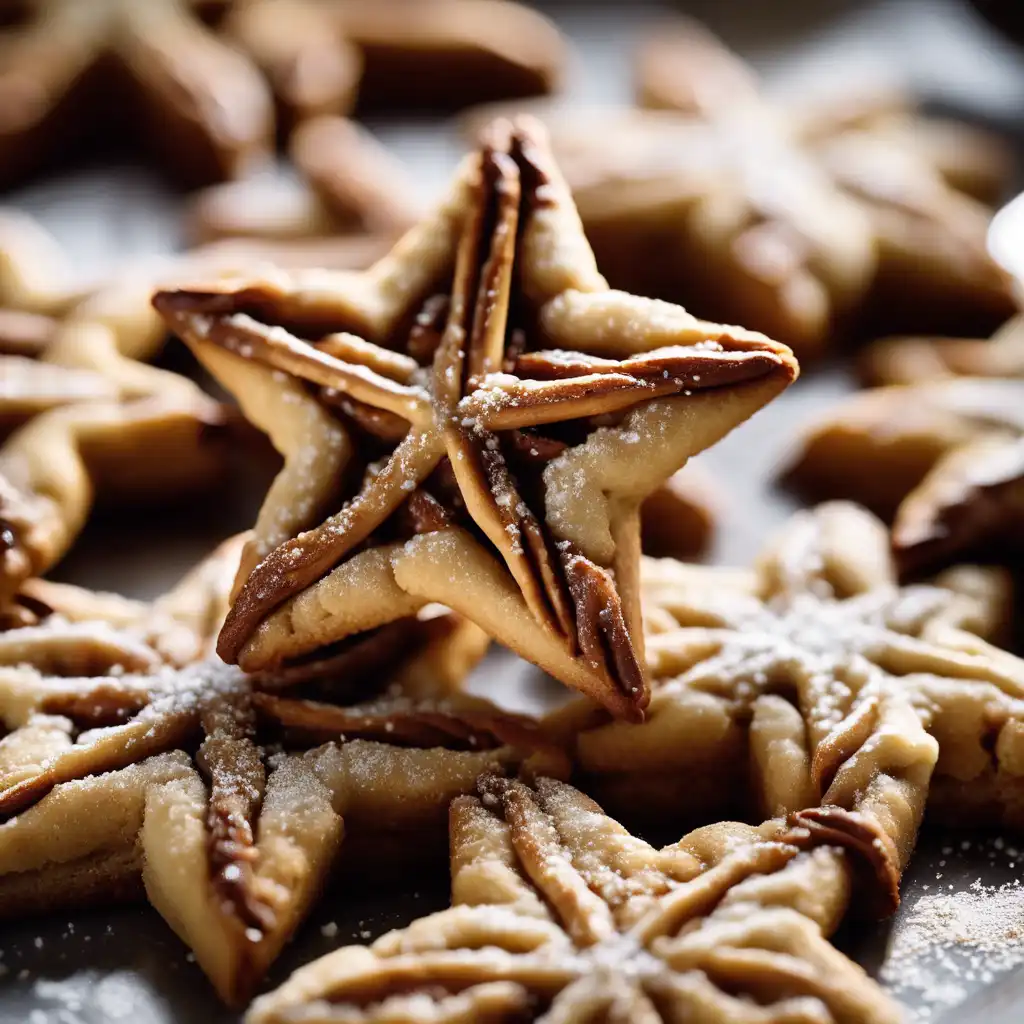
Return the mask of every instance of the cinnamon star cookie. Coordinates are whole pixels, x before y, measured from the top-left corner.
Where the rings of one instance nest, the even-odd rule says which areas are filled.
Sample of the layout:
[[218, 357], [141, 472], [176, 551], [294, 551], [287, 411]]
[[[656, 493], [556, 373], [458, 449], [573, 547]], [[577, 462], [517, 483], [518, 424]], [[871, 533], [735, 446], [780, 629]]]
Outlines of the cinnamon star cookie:
[[[0, 717], [7, 732], [0, 741], [0, 901], [7, 916], [137, 897], [142, 891], [189, 947], [225, 1002], [243, 1004], [325, 885], [345, 836], [346, 850], [377, 861], [413, 850], [423, 858], [453, 796], [470, 791], [481, 770], [567, 771], [566, 759], [528, 719], [501, 713], [486, 701], [457, 695], [437, 701], [396, 694], [355, 708], [263, 694], [237, 669], [205, 659], [176, 669], [167, 653], [188, 654], [180, 634], [199, 636], [181, 605], [197, 610], [203, 588], [195, 578], [146, 616], [116, 598], [78, 599], [79, 611], [113, 618], [72, 621], [55, 610], [36, 625], [0, 632]], [[224, 593], [206, 580], [207, 623]], [[75, 603], [69, 595], [56, 594], [58, 607]]]
[[0, 187], [8, 187], [64, 155], [73, 143], [113, 134], [144, 138], [159, 157], [160, 166], [182, 183], [193, 187], [241, 175], [269, 156], [274, 134], [272, 97], [258, 70], [237, 50], [220, 39], [197, 18], [192, 0], [34, 0], [17, 6], [25, 17], [4, 23], [0, 61], [0, 108], [6, 112], [0, 135]]
[[886, 516], [893, 516], [892, 543], [902, 572], [921, 573], [976, 556], [1004, 563], [1020, 557], [1024, 506], [1024, 380], [960, 377], [913, 385], [878, 388], [852, 396], [806, 432], [786, 478], [804, 494], [817, 498], [838, 497], [857, 499]]
[[141, 360], [157, 354], [167, 331], [150, 306], [152, 277], [131, 273], [85, 292], [68, 289], [38, 351], [0, 356], [0, 602], [7, 601], [25, 579], [45, 573], [66, 553], [88, 518], [97, 492], [110, 499], [143, 502], [156, 496], [177, 495], [209, 487], [221, 473], [227, 453], [228, 434], [233, 431], [230, 411], [180, 375], [145, 365]]
[[[0, 713], [9, 732], [0, 743], [4, 771], [0, 780], [0, 888], [6, 915], [73, 906], [134, 894], [140, 875], [149, 899], [191, 949], [225, 1002], [243, 1003], [300, 922], [327, 879], [346, 831], [377, 852], [422, 847], [450, 798], [469, 789], [480, 770], [514, 768], [536, 754], [547, 770], [563, 762], [530, 725], [473, 701], [464, 717], [455, 706], [402, 704], [348, 709], [255, 694], [240, 670], [206, 661], [181, 670], [74, 679], [42, 676], [26, 668], [0, 669]], [[288, 737], [294, 719], [313, 722], [314, 744]]]
[[[66, 553], [87, 519], [96, 493], [126, 501], [143, 502], [157, 495], [178, 495], [210, 486], [221, 474], [232, 430], [230, 412], [183, 377], [133, 361], [119, 353], [117, 334], [103, 320], [84, 317], [63, 323], [46, 354], [56, 365], [0, 356], [5, 372], [2, 408], [28, 414], [36, 403], [57, 403], [16, 430], [0, 446], [0, 600], [11, 594], [26, 577], [43, 574]], [[51, 372], [64, 384], [82, 379], [82, 386], [51, 395], [45, 386]], [[12, 361], [32, 368], [32, 372], [8, 374]], [[97, 369], [74, 370], [79, 360]]]
[[84, 402], [116, 402], [157, 395], [195, 400], [201, 393], [194, 383], [179, 375], [144, 365], [159, 354], [168, 332], [151, 307], [150, 298], [159, 274], [155, 271], [118, 274], [97, 286], [82, 290], [77, 297], [68, 296], [66, 307], [54, 320], [45, 345], [29, 356], [0, 354], [0, 428], [10, 428], [52, 408]]
[[[457, 797], [450, 809], [452, 907], [384, 935], [368, 947], [346, 946], [298, 970], [283, 986], [253, 1003], [246, 1024], [287, 1024], [298, 1021], [405, 1024], [445, 1021], [644, 1022], [727, 1024], [896, 1024], [904, 1014], [879, 987], [827, 941], [850, 905], [864, 896], [852, 883], [854, 868], [878, 858], [893, 838], [853, 812], [827, 808], [753, 828], [733, 822], [707, 826], [660, 850], [633, 836], [576, 788], [542, 777], [532, 785], [491, 775], [479, 779], [477, 796]], [[920, 778], [926, 785], [928, 750], [924, 744]]]
[[101, 674], [115, 664], [128, 671], [143, 671], [160, 665], [183, 666], [209, 655], [227, 609], [229, 593], [247, 535], [240, 534], [223, 542], [168, 592], [151, 603], [35, 578], [26, 581], [6, 606], [0, 619], [0, 664], [13, 667], [28, 664], [47, 674], [70, 676]]
[[[924, 122], [898, 95], [844, 97], [819, 105], [772, 103], [759, 91], [753, 71], [705, 31], [683, 23], [660, 29], [640, 54], [637, 71], [641, 102], [658, 110], [595, 111], [591, 117], [572, 109], [551, 116], [553, 142], [601, 266], [614, 286], [679, 302], [705, 316], [737, 320], [789, 343], [802, 360], [822, 354], [834, 336], [904, 330], [975, 334], [991, 330], [1014, 312], [1013, 282], [988, 255], [985, 238], [991, 210], [966, 190], [991, 197], [1008, 182], [1008, 160], [994, 141], [963, 128], [957, 145], [947, 144], [953, 128]], [[990, 155], [971, 171], [948, 154], [965, 151]]]
[[695, 320], [681, 308], [611, 290], [599, 273], [563, 180], [534, 121], [496, 122], [489, 143], [466, 159], [447, 200], [366, 274], [278, 273], [161, 291], [153, 302], [211, 372], [237, 396], [246, 416], [270, 435], [286, 462], [262, 509], [219, 646], [221, 656], [250, 670], [274, 667], [438, 601], [481, 625], [489, 634], [624, 717], [639, 718], [647, 702], [637, 582], [640, 504], [673, 473], [786, 387], [798, 371], [789, 349], [754, 333]]
[[824, 80], [818, 90], [803, 89], [774, 99], [766, 95], [756, 71], [741, 57], [729, 49], [703, 25], [690, 19], [677, 17], [658, 25], [640, 44], [635, 55], [635, 76], [639, 104], [648, 109], [677, 111], [705, 119], [719, 118], [731, 108], [761, 106], [764, 116], [798, 121], [804, 137], [819, 141], [847, 131], [867, 130], [890, 142], [896, 149], [909, 151], [936, 169], [953, 188], [987, 204], [999, 202], [1011, 182], [1016, 168], [1011, 145], [998, 135], [967, 123], [922, 114], [911, 97], [894, 83], [836, 90], [835, 84]]
[[[796, 515], [750, 573], [693, 567], [669, 561], [647, 561], [643, 576], [653, 693], [647, 721], [641, 726], [613, 722], [593, 708], [573, 707], [554, 715], [550, 726], [572, 740], [583, 779], [609, 801], [637, 813], [729, 813], [752, 806], [754, 814], [782, 815], [821, 804], [850, 808], [892, 830], [892, 823], [919, 818], [927, 794], [929, 812], [945, 821], [1022, 827], [1020, 767], [1024, 732], [1024, 663], [982, 639], [998, 633], [1007, 609], [1006, 583], [996, 574], [962, 566], [930, 585], [898, 586], [883, 526], [862, 509], [837, 503]], [[919, 756], [923, 728], [938, 745], [938, 761], [929, 786], [923, 788]], [[904, 863], [910, 847], [903, 845], [898, 859]]]

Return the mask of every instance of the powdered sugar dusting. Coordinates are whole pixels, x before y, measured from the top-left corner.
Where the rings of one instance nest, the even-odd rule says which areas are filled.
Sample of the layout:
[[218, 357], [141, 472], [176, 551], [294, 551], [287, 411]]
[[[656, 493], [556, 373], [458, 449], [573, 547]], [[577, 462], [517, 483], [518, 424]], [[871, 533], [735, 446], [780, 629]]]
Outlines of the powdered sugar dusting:
[[[887, 987], [912, 1007], [912, 1019], [923, 1022], [936, 1020], [976, 990], [993, 983], [1006, 972], [1024, 965], [1024, 888], [1018, 878], [999, 884], [983, 884], [979, 879], [959, 891], [945, 877], [946, 858], [938, 861], [939, 869], [922, 887], [923, 893], [897, 923], [881, 976]], [[1006, 859], [1006, 867], [1015, 868], [1019, 852], [998, 839], [988, 843], [979, 843], [971, 862], [987, 847], [991, 864]], [[943, 852], [952, 855], [952, 848], [947, 847]]]
[[78, 973], [66, 979], [56, 980], [40, 978], [33, 984], [33, 993], [40, 1003], [28, 1019], [33, 1024], [89, 1024], [93, 1021], [101, 1020], [114, 1024], [132, 1024], [137, 1021], [157, 1019], [162, 1003], [150, 991], [138, 974], [127, 971], [116, 971], [99, 976], [92, 971]]

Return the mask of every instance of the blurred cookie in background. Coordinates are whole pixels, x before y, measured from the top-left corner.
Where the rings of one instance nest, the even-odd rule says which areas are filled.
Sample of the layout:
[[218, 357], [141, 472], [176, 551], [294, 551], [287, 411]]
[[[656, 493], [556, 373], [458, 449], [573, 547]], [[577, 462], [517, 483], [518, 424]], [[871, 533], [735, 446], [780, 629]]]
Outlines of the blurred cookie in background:
[[567, 44], [552, 22], [527, 6], [505, 0], [251, 0], [236, 3], [224, 22], [225, 34], [253, 58], [273, 85], [284, 125], [288, 128], [313, 115], [361, 112], [453, 111], [474, 103], [551, 93], [560, 85], [567, 57]]
[[289, 144], [289, 154], [301, 179], [298, 183], [277, 178], [261, 177], [218, 185], [198, 192], [191, 200], [185, 217], [185, 233], [190, 242], [201, 243], [221, 238], [244, 237], [286, 240], [371, 232], [395, 237], [414, 223], [419, 213], [411, 172], [366, 129], [345, 118], [324, 116], [307, 120], [294, 131]]
[[961, 377], [872, 389], [850, 397], [820, 418], [804, 435], [784, 479], [806, 499], [845, 498], [856, 500], [892, 521], [892, 544], [901, 571], [914, 575], [979, 557], [1005, 564], [1020, 559], [1024, 534], [1024, 380]]
[[639, 101], [658, 114], [624, 114], [610, 122], [595, 116], [588, 129], [568, 111], [553, 136], [575, 152], [577, 169], [561, 154], [597, 252], [612, 282], [684, 303], [700, 315], [737, 319], [788, 341], [804, 360], [820, 354], [831, 336], [901, 331], [985, 334], [1014, 313], [1013, 281], [989, 256], [986, 241], [992, 202], [1005, 193], [1015, 167], [1009, 147], [998, 137], [975, 127], [921, 116], [913, 100], [896, 88], [870, 88], [787, 103], [773, 102], [759, 86], [755, 72], [700, 25], [680, 18], [657, 29], [637, 50], [635, 76]]
[[144, 3], [125, 3], [120, 0], [39, 0], [23, 7], [24, 18], [5, 22], [0, 50], [0, 187], [9, 188], [43, 169], [51, 169], [81, 148], [120, 148], [141, 138], [159, 170], [178, 185], [194, 187], [243, 175], [267, 159], [273, 146], [274, 116], [271, 94], [259, 70], [197, 17], [197, 5], [184, 0], [148, 0]]

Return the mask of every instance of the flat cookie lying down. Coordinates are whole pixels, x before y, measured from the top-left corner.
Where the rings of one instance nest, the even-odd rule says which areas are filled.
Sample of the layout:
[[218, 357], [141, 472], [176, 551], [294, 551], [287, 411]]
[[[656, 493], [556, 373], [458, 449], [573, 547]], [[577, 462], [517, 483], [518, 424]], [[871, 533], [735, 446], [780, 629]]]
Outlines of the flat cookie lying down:
[[457, 695], [439, 699], [409, 697], [396, 687], [376, 703], [348, 707], [263, 693], [241, 671], [206, 658], [177, 668], [165, 651], [185, 652], [180, 633], [195, 635], [196, 579], [190, 596], [181, 590], [145, 616], [132, 602], [94, 601], [94, 613], [120, 616], [115, 624], [54, 614], [39, 624], [0, 632], [0, 716], [8, 732], [0, 742], [0, 890], [5, 916], [87, 905], [138, 896], [142, 885], [150, 901], [189, 946], [225, 1002], [244, 1003], [325, 884], [345, 837], [366, 858], [423, 857], [439, 831], [451, 797], [470, 790], [482, 770], [567, 771], [564, 755], [527, 719], [500, 713], [486, 701]]
[[969, 559], [993, 559], [1004, 564], [1021, 558], [1024, 515], [1024, 379], [952, 375], [919, 383], [877, 388], [849, 397], [807, 431], [787, 474], [787, 482], [813, 498], [852, 498], [893, 519], [892, 543], [901, 573], [920, 575]]
[[[835, 809], [767, 822], [756, 828], [736, 823], [711, 824], [660, 850], [633, 836], [575, 788], [545, 777], [530, 785], [489, 774], [479, 779], [478, 795], [456, 798], [450, 812], [452, 907], [382, 936], [369, 947], [344, 947], [304, 967], [276, 991], [255, 1000], [246, 1024], [283, 1024], [294, 1021], [412, 1024], [440, 1021], [607, 1021], [727, 1024], [895, 1024], [903, 1013], [883, 991], [827, 941], [860, 891], [850, 885], [884, 848], [912, 843], [914, 822], [908, 835], [891, 835], [858, 812]], [[919, 806], [934, 746], [920, 745]]]
[[637, 815], [746, 813], [773, 816], [824, 803], [846, 804], [851, 793], [870, 794], [873, 777], [900, 778], [906, 758], [903, 735], [922, 728], [938, 743], [938, 760], [928, 793], [929, 813], [951, 823], [1024, 827], [1024, 792], [1018, 775], [1024, 726], [1024, 662], [986, 641], [1001, 636], [1009, 618], [1009, 587], [1004, 573], [964, 566], [949, 571], [929, 585], [898, 586], [883, 524], [857, 506], [834, 503], [795, 516], [750, 572], [694, 567], [666, 560], [645, 562], [643, 575], [653, 693], [647, 721], [641, 725], [609, 721], [606, 714], [582, 704], [552, 714], [548, 726], [571, 746], [584, 784], [614, 808]]

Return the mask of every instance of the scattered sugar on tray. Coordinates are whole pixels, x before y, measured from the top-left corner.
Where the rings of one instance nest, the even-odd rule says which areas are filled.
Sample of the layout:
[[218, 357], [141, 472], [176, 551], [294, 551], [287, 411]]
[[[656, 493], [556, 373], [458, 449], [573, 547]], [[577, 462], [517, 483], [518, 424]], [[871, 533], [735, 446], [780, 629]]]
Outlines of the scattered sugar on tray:
[[881, 977], [898, 994], [922, 1005], [916, 1012], [917, 1020], [928, 1021], [963, 1000], [974, 986], [964, 983], [980, 981], [987, 984], [998, 975], [1024, 964], [1024, 890], [1017, 879], [999, 886], [973, 882], [968, 891], [942, 891], [923, 895], [896, 928]]
[[323, 937], [334, 939], [338, 934], [339, 928], [337, 922], [333, 921], [327, 923], [320, 928], [320, 932]]
[[33, 993], [36, 998], [49, 1004], [46, 1008], [34, 1009], [28, 1020], [34, 1024], [85, 1024], [89, 1021], [101, 1020], [115, 1024], [122, 1021], [126, 1024], [151, 1017], [157, 1008], [155, 1000], [139, 977], [128, 972], [115, 972], [98, 978], [94, 972], [84, 971], [60, 980], [40, 978], [33, 983]]

